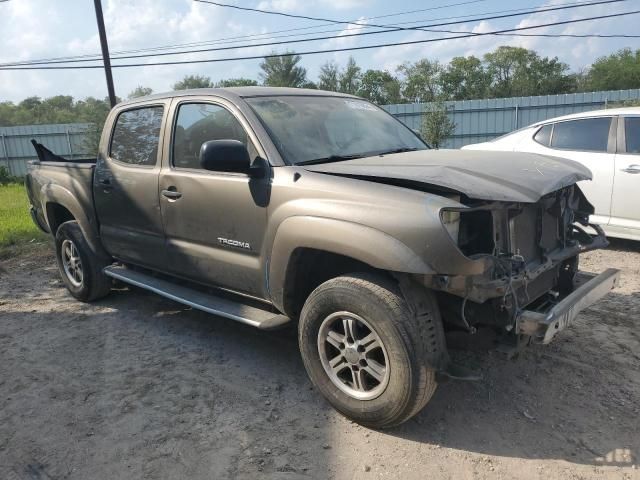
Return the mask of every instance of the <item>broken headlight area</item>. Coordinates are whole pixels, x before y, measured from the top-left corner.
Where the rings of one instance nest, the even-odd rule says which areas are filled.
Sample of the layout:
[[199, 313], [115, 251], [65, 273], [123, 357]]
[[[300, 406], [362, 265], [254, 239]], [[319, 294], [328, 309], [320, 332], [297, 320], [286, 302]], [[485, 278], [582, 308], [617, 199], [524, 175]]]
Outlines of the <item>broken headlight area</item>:
[[[445, 208], [440, 211], [441, 222], [460, 252], [471, 261], [484, 260], [485, 268], [481, 274], [433, 275], [424, 277], [426, 285], [441, 292], [440, 300], [450, 322], [468, 329], [475, 324], [489, 324], [508, 327], [512, 326], [519, 310], [538, 303], [552, 302], [561, 295], [569, 293], [574, 289], [574, 278], [578, 270], [577, 254], [585, 251], [606, 246], [607, 242], [601, 229], [587, 222], [593, 209], [578, 187], [574, 185], [546, 195], [535, 203], [512, 203], [477, 201], [461, 197], [462, 208]], [[593, 236], [585, 232], [587, 227], [594, 229], [598, 234]]]

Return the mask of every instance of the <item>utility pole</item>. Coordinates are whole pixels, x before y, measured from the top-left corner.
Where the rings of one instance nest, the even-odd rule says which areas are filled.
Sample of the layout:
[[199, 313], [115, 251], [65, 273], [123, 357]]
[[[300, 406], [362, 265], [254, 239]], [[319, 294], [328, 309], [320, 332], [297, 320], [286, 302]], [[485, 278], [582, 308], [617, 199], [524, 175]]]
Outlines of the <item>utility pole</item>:
[[104, 67], [110, 103], [112, 108], [117, 104], [116, 99], [111, 68], [110, 58], [102, 10], [101, 0], [94, 0], [94, 3], [101, 47]]

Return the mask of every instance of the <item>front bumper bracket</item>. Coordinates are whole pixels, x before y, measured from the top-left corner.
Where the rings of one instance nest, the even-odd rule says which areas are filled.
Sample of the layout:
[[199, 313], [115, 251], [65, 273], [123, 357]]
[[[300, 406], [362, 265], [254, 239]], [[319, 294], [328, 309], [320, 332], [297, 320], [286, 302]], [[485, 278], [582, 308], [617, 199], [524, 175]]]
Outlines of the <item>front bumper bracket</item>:
[[588, 275], [592, 277], [546, 311], [523, 310], [518, 317], [518, 333], [531, 336], [534, 341], [545, 344], [549, 344], [556, 334], [570, 325], [581, 311], [590, 306], [605, 295], [616, 286], [620, 276], [620, 270], [611, 268], [596, 276], [583, 273], [578, 274], [583, 278]]

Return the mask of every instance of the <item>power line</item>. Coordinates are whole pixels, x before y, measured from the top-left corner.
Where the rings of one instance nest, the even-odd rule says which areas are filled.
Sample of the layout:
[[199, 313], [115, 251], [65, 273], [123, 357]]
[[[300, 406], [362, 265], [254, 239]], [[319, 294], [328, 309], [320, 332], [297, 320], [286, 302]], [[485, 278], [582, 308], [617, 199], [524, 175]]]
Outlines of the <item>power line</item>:
[[[261, 43], [210, 48], [186, 50], [174, 52], [162, 52], [138, 55], [112, 56], [112, 59], [117, 60], [154, 57], [172, 55], [179, 55], [219, 51], [234, 50], [267, 46], [286, 45], [297, 43], [353, 37], [397, 32], [407, 29], [399, 27], [383, 30], [351, 33], [339, 36], [324, 36], [292, 40]], [[546, 12], [570, 9], [603, 4], [608, 4], [624, 2], [629, 0], [602, 0], [585, 4], [566, 5], [551, 7], [543, 9], [531, 10], [516, 13], [488, 16], [471, 19], [422, 25], [408, 29], [428, 32], [430, 28], [443, 26], [454, 25], [477, 21], [500, 19], [532, 14], [532, 15]], [[35, 62], [0, 63], [0, 68], [33, 65], [46, 65], [64, 63], [82, 63], [96, 61], [95, 59], [75, 59], [71, 60], [58, 60]], [[473, 36], [480, 35], [474, 32], [460, 32], [444, 30], [432, 30], [436, 33], [469, 33]], [[485, 32], [481, 35], [497, 35]], [[237, 7], [242, 9], [247, 7]]]
[[[357, 24], [356, 21], [339, 21], [301, 15], [290, 14], [283, 12], [272, 11], [229, 4], [206, 0], [193, 0], [197, 2], [210, 4], [221, 7], [254, 12], [273, 15], [285, 16], [291, 18], [296, 18], [337, 24]], [[441, 9], [470, 4], [483, 2], [488, 0], [471, 0], [467, 1], [422, 9], [418, 9], [406, 12], [382, 15], [372, 17], [368, 17], [368, 19], [386, 18], [401, 15]]]
[[[278, 53], [238, 57], [175, 61], [131, 64], [122, 64], [112, 65], [113, 68], [125, 68], [159, 66], [190, 64], [213, 63], [232, 61], [250, 60], [285, 57], [295, 55], [299, 56], [362, 50], [409, 45], [430, 43], [506, 33], [525, 30], [578, 23], [638, 14], [640, 10], [569, 20], [529, 26], [512, 28], [486, 32], [428, 39], [361, 46], [329, 49], [290, 53]], [[90, 65], [70, 66], [5, 67], [0, 67], [0, 70], [53, 70], [76, 69], [91, 69], [102, 68], [102, 65]]]
[[[171, 49], [193, 46], [198, 46], [226, 40], [241, 40], [269, 35], [276, 33], [281, 33], [321, 28], [323, 25], [314, 25], [305, 27], [280, 30], [258, 34], [229, 37], [207, 41], [193, 42], [152, 47], [149, 48], [111, 52], [115, 55], [121, 54], [136, 53], [147, 51]], [[365, 17], [358, 20], [367, 20], [405, 15], [414, 13], [437, 10], [476, 3], [485, 2], [489, 0], [470, 0], [466, 1], [425, 8], [392, 13], [388, 14], [369, 17]], [[11, 65], [17, 64], [46, 61], [68, 59], [95, 57], [100, 58], [100, 53], [88, 54], [71, 56], [26, 60], [23, 62], [12, 62]], [[340, 32], [343, 29], [317, 32], [316, 33]], [[433, 19], [437, 20], [455, 18], [463, 18], [464, 16]], [[373, 28], [372, 26], [364, 23], [363, 27]], [[406, 23], [418, 23], [421, 21], [403, 22]], [[0, 0], [1, 2], [10, 0]], [[467, 17], [474, 15], [465, 15]]]
[[[112, 55], [174, 49], [191, 46], [198, 46], [237, 43], [242, 39], [248, 39], [278, 33], [312, 29], [318, 29], [318, 26], [280, 30], [258, 34], [230, 37], [225, 37], [207, 41], [168, 45], [132, 50], [112, 52]], [[0, 66], [8, 66], [29, 65], [48, 64], [48, 62], [69, 63], [65, 60], [87, 59], [84, 61], [97, 61], [101, 59], [100, 54], [85, 54], [82, 55], [44, 58], [2, 63]], [[493, 11], [477, 14], [471, 14], [401, 22], [391, 26], [414, 24], [424, 22], [466, 18], [482, 15], [488, 15], [528, 11], [526, 8]], [[577, 36], [569, 34], [512, 34], [508, 36], [545, 37], [552, 36], [563, 37], [592, 38], [638, 38], [634, 35], [618, 34], [609, 35], [589, 34]], [[341, 32], [345, 29], [334, 29], [305, 33], [286, 35], [273, 36], [265, 38], [284, 38], [325, 33]], [[571, 2], [556, 4], [556, 6], [590, 6], [592, 2]], [[416, 10], [365, 18], [370, 19], [401, 15], [430, 9]], [[432, 32], [449, 33], [472, 33], [474, 32], [439, 30], [431, 30]], [[469, 2], [463, 2], [459, 4], [445, 5], [431, 8], [435, 9], [464, 4]], [[374, 28], [372, 25], [362, 24], [360, 28]], [[471, 19], [462, 23], [483, 19]], [[172, 52], [176, 55], [180, 52]]]
[[[112, 52], [112, 56], [122, 54], [174, 49], [182, 47], [212, 45], [231, 43], [237, 43], [241, 39], [246, 39], [268, 35], [276, 33], [315, 29], [319, 26], [306, 27], [280, 30], [258, 34], [230, 37], [225, 37], [206, 41], [185, 43], [122, 51]], [[101, 59], [101, 55], [97, 53], [71, 56], [43, 58], [2, 63], [0, 66], [37, 65], [49, 62], [68, 63], [66, 60], [86, 59], [86, 61], [97, 61]], [[414, 24], [424, 22], [466, 18], [472, 17], [479, 14], [469, 14], [403, 22], [391, 26]], [[469, 2], [462, 2], [447, 5], [443, 5], [426, 9], [414, 10], [364, 18], [371, 19], [402, 15], [419, 11], [444, 8], [448, 6], [455, 6], [465, 4]], [[311, 35], [325, 33], [343, 32], [343, 28], [336, 30], [327, 30], [298, 34], [273, 36], [265, 39], [274, 38], [285, 38], [303, 35]], [[489, 15], [513, 12], [530, 12], [528, 8], [519, 8], [515, 9], [500, 10], [482, 13], [478, 15]], [[580, 2], [558, 3], [556, 6], [590, 6], [592, 2]], [[373, 28], [373, 26], [366, 24], [362, 24], [361, 28]], [[514, 36], [536, 36], [540, 34], [525, 35], [521, 34], [514, 34]], [[436, 32], [449, 32], [445, 30], [432, 30]], [[621, 38], [636, 38], [625, 35]], [[463, 23], [479, 19], [470, 19]], [[474, 33], [458, 31], [457, 33]], [[617, 36], [604, 38], [619, 38]]]
[[[325, 22], [334, 24], [363, 25], [357, 21], [342, 21], [295, 14], [291, 14], [284, 12], [274, 11], [255, 8], [245, 7], [237, 5], [223, 3], [210, 0], [193, 0], [195, 1], [220, 7], [253, 12], [271, 15], [284, 16], [284, 17], [302, 19]], [[381, 28], [389, 28], [389, 25], [378, 25], [369, 23], [370, 26]], [[381, 16], [376, 18], [382, 18]]]
[[[565, 34], [536, 34], [514, 33], [496, 33], [490, 35], [503, 36], [528, 37], [562, 38], [640, 38], [640, 34]], [[456, 34], [465, 33], [478, 35], [480, 33], [464, 30], [450, 30], [430, 29], [429, 32], [448, 33]]]
[[[211, 0], [194, 0], [194, 1], [221, 7], [271, 15], [325, 22], [334, 24], [353, 25], [357, 25], [359, 26], [366, 25], [379, 28], [392, 28], [391, 26], [371, 23], [361, 23], [357, 21], [346, 21], [301, 15], [269, 10], [241, 6], [223, 3]], [[395, 27], [399, 30], [422, 30], [423, 27]], [[609, 2], [594, 2], [590, 4], [596, 5], [600, 3], [616, 3], [619, 1], [628, 1], [626, 0], [612, 0]], [[577, 8], [576, 6], [566, 7], [555, 7], [559, 9], [572, 8]], [[541, 11], [551, 11], [556, 8], [552, 8], [547, 10], [538, 10]]]
[[[274, 36], [273, 34], [307, 30], [320, 28], [324, 25], [314, 25], [311, 26], [280, 30], [258, 34], [254, 34], [231, 37], [226, 37], [205, 41], [159, 46], [133, 50], [114, 52], [116, 54], [138, 53], [144, 51], [163, 50], [174, 49], [189, 46], [198, 46], [210, 44], [227, 43], [237, 43], [232, 40], [243, 40], [257, 37], [278, 38], [326, 33], [342, 32], [344, 29], [325, 30], [306, 33], [288, 35]], [[523, 8], [511, 9], [472, 14], [452, 16], [393, 23], [390, 27], [420, 23], [425, 22], [465, 18], [481, 15], [488, 15], [506, 13], [527, 10], [531, 8]], [[369, 17], [348, 21], [353, 22], [396, 16], [425, 11], [452, 7], [476, 2], [472, 1], [444, 5], [440, 6], [376, 16]], [[588, 1], [580, 1], [576, 2], [557, 3], [556, 6], [567, 5], [583, 5], [588, 6], [592, 3]], [[361, 28], [376, 28], [369, 24], [361, 24]], [[72, 57], [62, 57], [65, 58], [74, 58]]]

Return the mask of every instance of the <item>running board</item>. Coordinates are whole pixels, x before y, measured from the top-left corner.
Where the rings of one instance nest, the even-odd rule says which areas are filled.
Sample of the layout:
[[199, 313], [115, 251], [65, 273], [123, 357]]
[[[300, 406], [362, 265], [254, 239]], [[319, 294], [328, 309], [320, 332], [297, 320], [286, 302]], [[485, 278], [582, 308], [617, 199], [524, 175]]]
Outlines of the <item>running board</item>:
[[234, 320], [264, 330], [275, 329], [291, 321], [287, 316], [251, 306], [225, 298], [206, 293], [187, 287], [176, 284], [161, 278], [120, 266], [107, 266], [103, 271], [105, 275], [129, 284], [148, 290], [175, 301], [189, 306], [193, 308]]

